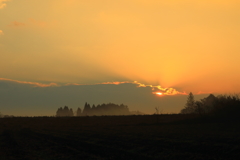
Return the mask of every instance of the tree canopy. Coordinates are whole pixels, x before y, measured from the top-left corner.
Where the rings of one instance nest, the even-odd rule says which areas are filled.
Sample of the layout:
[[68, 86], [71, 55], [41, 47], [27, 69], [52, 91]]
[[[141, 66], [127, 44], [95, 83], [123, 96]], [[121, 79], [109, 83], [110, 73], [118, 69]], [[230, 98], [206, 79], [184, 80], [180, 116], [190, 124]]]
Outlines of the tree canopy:
[[[130, 113], [128, 106], [123, 104], [118, 105], [113, 103], [107, 103], [109, 104], [102, 103], [104, 104], [99, 104], [96, 106], [93, 104], [92, 106], [86, 102], [83, 108], [83, 110], [80, 109], [82, 108], [78, 108], [76, 112], [76, 116], [85, 116], [102, 115], [129, 115]], [[57, 117], [68, 116], [73, 116], [73, 110], [68, 108], [68, 106], [63, 107], [65, 108], [60, 107], [57, 111], [56, 114]]]
[[221, 95], [215, 96], [212, 94], [204, 98], [197, 101], [194, 101], [194, 98], [191, 92], [188, 97], [187, 102], [185, 106], [180, 112], [182, 114], [192, 114], [207, 115], [226, 116], [239, 117], [240, 111], [240, 99], [238, 95]]
[[91, 108], [90, 104], [86, 103], [85, 104], [82, 114], [83, 116], [90, 115], [126, 115], [130, 114], [128, 107], [129, 106], [127, 106], [123, 104], [119, 105], [112, 103], [104, 104], [106, 103], [101, 104], [101, 105], [99, 104], [96, 106], [93, 104]]
[[58, 117], [71, 116], [75, 115], [73, 114], [73, 110], [70, 108], [69, 110], [68, 106], [64, 106], [64, 108], [61, 107], [57, 110], [56, 115]]

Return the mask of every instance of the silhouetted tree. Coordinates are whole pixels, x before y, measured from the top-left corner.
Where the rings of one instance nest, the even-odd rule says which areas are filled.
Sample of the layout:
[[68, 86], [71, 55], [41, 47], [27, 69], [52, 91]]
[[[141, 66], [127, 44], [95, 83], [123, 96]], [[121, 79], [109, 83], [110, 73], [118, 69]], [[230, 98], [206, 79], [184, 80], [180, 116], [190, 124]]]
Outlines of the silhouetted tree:
[[68, 106], [64, 106], [64, 108], [61, 107], [57, 110], [56, 115], [58, 117], [69, 116], [73, 116], [74, 114], [73, 115], [73, 110], [70, 108], [69, 110]]
[[187, 100], [186, 104], [185, 105], [184, 109], [181, 110], [181, 113], [184, 114], [194, 113], [196, 109], [194, 97], [192, 93], [193, 92], [190, 92], [188, 97]]
[[68, 110], [70, 111], [68, 113], [70, 114], [67, 116], [74, 116], [74, 114], [72, 108]]
[[78, 108], [77, 111], [76, 116], [81, 116], [82, 112], [80, 108]]
[[94, 105], [93, 104], [91, 109], [90, 104], [86, 103], [85, 103], [82, 116], [91, 115], [126, 115], [130, 114], [128, 107], [128, 106], [122, 104], [120, 105], [115, 104], [111, 103], [106, 104], [104, 103], [100, 105], [99, 103], [97, 106]]
[[84, 106], [83, 113], [81, 114], [85, 115], [89, 115], [91, 111], [91, 108], [89, 103], [88, 105], [87, 101]]
[[184, 109], [182, 109], [180, 113], [186, 114], [190, 114], [195, 113], [193, 114], [207, 115], [218, 116], [222, 117], [226, 117], [229, 119], [239, 117], [240, 111], [240, 99], [238, 95], [221, 95], [217, 96], [217, 97], [212, 94], [210, 94], [210, 95], [198, 101], [194, 102], [193, 95], [189, 95], [187, 102]]
[[61, 107], [57, 110], [56, 115], [58, 117], [65, 115], [63, 113], [63, 108]]
[[208, 113], [212, 112], [217, 105], [217, 98], [212, 94], [209, 95], [209, 96], [205, 98], [200, 100], [202, 104], [201, 107], [203, 111], [203, 113]]

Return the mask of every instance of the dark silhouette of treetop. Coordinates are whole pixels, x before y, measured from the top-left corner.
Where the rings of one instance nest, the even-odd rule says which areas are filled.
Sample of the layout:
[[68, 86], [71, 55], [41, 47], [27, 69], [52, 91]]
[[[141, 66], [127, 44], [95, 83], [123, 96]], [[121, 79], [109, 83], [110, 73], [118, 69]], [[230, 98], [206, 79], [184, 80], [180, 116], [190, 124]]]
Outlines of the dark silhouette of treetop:
[[76, 116], [81, 116], [82, 112], [80, 108], [78, 108], [76, 114]]
[[192, 93], [193, 92], [190, 92], [188, 97], [187, 100], [186, 104], [185, 105], [184, 109], [181, 110], [181, 113], [185, 114], [189, 113], [193, 113], [195, 109], [195, 102], [194, 97]]
[[[100, 104], [102, 105], [98, 104], [97, 106], [93, 104], [92, 106], [86, 102], [82, 111], [79, 107], [76, 112], [76, 116], [90, 116], [97, 115], [95, 116], [106, 115], [127, 115], [131, 114], [127, 105], [122, 104], [118, 105], [113, 103], [104, 104], [106, 103]], [[57, 110], [56, 115], [58, 117], [69, 116], [73, 116], [73, 110], [70, 108], [69, 110], [68, 106], [64, 106], [64, 108], [61, 107]]]
[[219, 117], [235, 118], [240, 117], [239, 115], [240, 113], [240, 99], [238, 95], [218, 95], [217, 97], [212, 94], [209, 95], [209, 96], [202, 99], [198, 101], [194, 101], [193, 95], [190, 93], [188, 97], [187, 102], [184, 108], [185, 109], [182, 109], [180, 113], [185, 114], [191, 114], [208, 115], [221, 116]]
[[56, 115], [58, 117], [71, 116], [75, 115], [73, 114], [73, 110], [70, 108], [69, 110], [68, 106], [64, 106], [64, 108], [61, 107], [57, 110]]
[[91, 113], [91, 107], [89, 103], [88, 105], [87, 101], [84, 106], [83, 113], [81, 114], [86, 115], [92, 114]]

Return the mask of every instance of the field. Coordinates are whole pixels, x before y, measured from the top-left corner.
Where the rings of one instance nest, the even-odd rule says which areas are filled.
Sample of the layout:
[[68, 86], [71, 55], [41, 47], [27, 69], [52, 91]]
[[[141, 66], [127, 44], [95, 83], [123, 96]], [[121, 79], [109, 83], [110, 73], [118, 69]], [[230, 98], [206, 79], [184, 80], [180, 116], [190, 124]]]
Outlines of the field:
[[0, 159], [41, 159], [45, 160], [60, 159], [114, 159], [124, 159], [128, 160], [133, 159], [238, 159], [240, 156], [240, 126], [238, 121], [217, 121], [205, 119], [197, 119], [190, 115], [149, 115], [147, 116], [104, 116], [82, 117], [65, 117], [61, 118], [49, 117], [39, 117], [29, 118], [25, 117], [5, 118], [0, 118]]

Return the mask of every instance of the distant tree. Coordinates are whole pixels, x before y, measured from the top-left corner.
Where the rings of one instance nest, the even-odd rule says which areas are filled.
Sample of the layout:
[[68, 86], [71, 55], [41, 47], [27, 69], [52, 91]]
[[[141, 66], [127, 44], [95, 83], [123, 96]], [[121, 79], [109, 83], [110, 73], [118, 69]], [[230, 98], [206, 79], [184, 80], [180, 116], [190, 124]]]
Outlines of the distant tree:
[[88, 116], [93, 115], [126, 115], [130, 114], [128, 107], [129, 106], [127, 106], [123, 104], [119, 105], [112, 103], [104, 104], [106, 103], [100, 104], [102, 105], [98, 104], [97, 106], [93, 105], [92, 106], [92, 107], [86, 102], [84, 106], [84, 108], [82, 114], [83, 116], [90, 115]]
[[68, 112], [68, 116], [74, 116], [74, 114], [72, 108], [70, 108]]
[[201, 103], [202, 103], [201, 107], [204, 113], [208, 113], [212, 112], [217, 105], [217, 97], [216, 97], [212, 94], [211, 93], [208, 97], [201, 99]]
[[68, 106], [64, 106], [64, 108], [61, 107], [57, 110], [56, 115], [58, 117], [69, 116], [73, 116], [74, 114], [73, 115], [73, 110], [70, 108], [69, 110]]
[[93, 103], [91, 110], [91, 115], [96, 115], [97, 111], [97, 109], [95, 105]]
[[89, 115], [91, 112], [91, 108], [89, 103], [88, 105], [87, 101], [84, 106], [84, 108], [82, 114], [85, 115]]
[[61, 107], [57, 110], [56, 115], [58, 117], [64, 116], [63, 112], [63, 108]]
[[217, 97], [212, 94], [198, 101], [194, 101], [194, 98], [192, 94], [190, 93], [188, 97], [187, 102], [185, 106], [180, 112], [180, 113], [185, 114], [193, 114], [191, 113], [203, 115], [215, 116], [221, 118], [226, 117], [224, 118], [230, 119], [234, 119], [232, 118], [239, 119], [240, 111], [240, 100], [239, 95], [218, 95]]
[[64, 116], [68, 116], [69, 114], [69, 110], [68, 106], [64, 106], [63, 110]]
[[82, 112], [80, 108], [78, 108], [77, 111], [76, 116], [81, 116]]
[[181, 110], [181, 113], [184, 114], [194, 113], [196, 110], [195, 102], [194, 97], [192, 93], [193, 92], [190, 92], [188, 97], [187, 100], [186, 104], [185, 105], [184, 109]]

